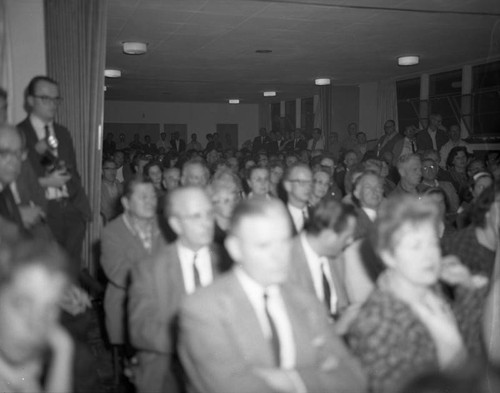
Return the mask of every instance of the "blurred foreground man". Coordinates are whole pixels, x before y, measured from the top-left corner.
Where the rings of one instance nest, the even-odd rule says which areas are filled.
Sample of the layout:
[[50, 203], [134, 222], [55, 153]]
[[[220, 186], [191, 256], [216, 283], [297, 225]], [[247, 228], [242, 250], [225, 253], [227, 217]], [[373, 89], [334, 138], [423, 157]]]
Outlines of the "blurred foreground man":
[[284, 206], [277, 200], [246, 200], [237, 207], [234, 213], [225, 246], [237, 265], [230, 273], [186, 299], [180, 310], [180, 356], [189, 377], [193, 392], [213, 393], [320, 392], [363, 392], [365, 388], [365, 379], [359, 366], [329, 325], [324, 308], [315, 297], [285, 283], [290, 259], [291, 233], [290, 220]]

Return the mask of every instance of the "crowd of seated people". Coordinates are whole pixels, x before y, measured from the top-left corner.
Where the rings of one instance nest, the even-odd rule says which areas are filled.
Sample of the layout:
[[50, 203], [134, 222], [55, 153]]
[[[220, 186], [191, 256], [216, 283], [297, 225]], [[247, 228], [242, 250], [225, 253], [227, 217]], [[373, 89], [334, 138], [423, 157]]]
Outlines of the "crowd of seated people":
[[[108, 280], [107, 300], [116, 291], [118, 301], [106, 301], [106, 319], [112, 344], [129, 344], [137, 351], [134, 382], [138, 392], [159, 391], [231, 392], [235, 390], [252, 392], [291, 391], [397, 392], [429, 373], [452, 372], [471, 364], [485, 364], [496, 356], [495, 346], [485, 347], [487, 339], [500, 340], [483, 316], [495, 314], [491, 305], [499, 267], [499, 155], [492, 152], [482, 158], [473, 155], [467, 143], [457, 140], [457, 126], [450, 127], [449, 137], [438, 115], [432, 115], [429, 128], [422, 130], [410, 125], [399, 135], [392, 120], [386, 121], [386, 134], [369, 150], [366, 135], [351, 124], [350, 139], [338, 148], [339, 160], [326, 150], [309, 148], [326, 146], [320, 130], [314, 130], [308, 142], [299, 128], [288, 135], [259, 129], [259, 136], [239, 150], [225, 149], [212, 134], [205, 150], [192, 137], [191, 150], [179, 141], [154, 155], [137, 148], [138, 137], [127, 150], [111, 152], [102, 166], [112, 168], [113, 157], [124, 155], [131, 168], [128, 188], [116, 201], [123, 213], [104, 228], [102, 261]], [[323, 325], [328, 330], [320, 356], [314, 347], [304, 348], [298, 334], [320, 334]], [[294, 301], [306, 305], [310, 298], [321, 305], [317, 310], [311, 303], [301, 322], [295, 320]], [[134, 194], [149, 186], [149, 197]], [[157, 234], [164, 229], [153, 220], [165, 223], [169, 233]], [[114, 179], [103, 173], [103, 182], [114, 183]], [[294, 287], [294, 296], [289, 298], [288, 287]]]
[[[468, 379], [480, 391], [481, 376], [494, 371], [500, 361], [500, 176], [498, 155], [472, 156], [465, 146], [451, 144], [438, 115], [432, 115], [429, 127], [419, 131], [412, 127], [399, 135], [392, 120], [386, 121], [386, 134], [370, 148], [364, 133], [351, 124], [348, 140], [338, 150], [339, 158], [320, 148], [328, 144], [317, 128], [308, 142], [299, 128], [286, 136], [261, 129], [258, 136], [239, 150], [224, 149], [216, 133], [210, 136], [205, 150], [193, 135], [188, 145], [175, 132], [169, 142], [164, 134], [157, 142], [136, 135], [128, 146], [123, 135], [118, 142], [107, 136], [102, 169], [102, 227], [100, 263], [107, 280], [104, 301], [104, 319], [107, 338], [117, 362], [116, 373], [126, 375], [136, 392], [175, 392], [222, 393], [293, 392], [394, 393], [412, 391], [430, 374], [436, 380], [455, 380], [464, 368], [476, 373]], [[23, 157], [22, 139], [14, 127], [6, 126], [0, 129], [0, 382], [5, 391], [67, 391], [76, 375], [70, 364], [78, 365], [78, 352], [59, 324], [59, 309], [72, 310], [67, 298], [68, 275], [62, 262], [48, 252], [56, 243], [30, 243], [42, 235], [30, 230], [12, 201], [10, 184], [20, 176]], [[32, 296], [38, 285], [51, 287], [42, 297]], [[30, 372], [25, 383], [14, 379], [27, 367]], [[448, 148], [445, 168], [440, 166], [442, 147]], [[498, 390], [498, 375], [491, 378], [492, 391]], [[34, 333], [34, 340], [22, 328]]]

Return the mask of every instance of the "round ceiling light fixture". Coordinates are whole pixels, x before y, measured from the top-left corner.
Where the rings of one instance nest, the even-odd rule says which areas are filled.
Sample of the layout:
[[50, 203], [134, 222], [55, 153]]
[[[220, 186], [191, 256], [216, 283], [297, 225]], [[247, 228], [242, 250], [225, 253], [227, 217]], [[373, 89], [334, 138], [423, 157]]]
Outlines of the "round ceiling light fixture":
[[319, 79], [315, 79], [315, 85], [321, 86], [325, 85], [329, 85], [331, 84], [331, 80], [328, 78], [317, 78]]
[[131, 55], [139, 55], [143, 54], [147, 52], [147, 45], [146, 43], [136, 42], [124, 42], [123, 45], [123, 53]]
[[239, 104], [240, 102], [240, 100], [238, 99], [230, 99], [228, 100], [229, 104]]
[[112, 78], [117, 78], [121, 77], [121, 71], [117, 69], [105, 69], [104, 73], [105, 77]]
[[263, 96], [266, 97], [273, 97], [277, 95], [276, 91], [265, 91], [264, 93], [263, 91]]
[[410, 66], [419, 64], [419, 56], [413, 55], [411, 56], [402, 56], [397, 58], [398, 64], [400, 66]]

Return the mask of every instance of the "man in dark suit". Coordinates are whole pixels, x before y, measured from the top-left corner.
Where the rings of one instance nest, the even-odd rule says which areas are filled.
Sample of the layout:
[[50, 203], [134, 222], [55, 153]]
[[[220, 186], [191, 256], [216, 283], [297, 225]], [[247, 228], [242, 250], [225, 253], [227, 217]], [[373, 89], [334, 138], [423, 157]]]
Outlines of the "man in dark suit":
[[47, 201], [47, 223], [57, 241], [68, 253], [78, 266], [80, 262], [86, 223], [90, 218], [90, 208], [88, 200], [82, 185], [76, 163], [76, 158], [71, 135], [65, 127], [54, 122], [58, 106], [61, 101], [57, 82], [47, 76], [37, 76], [31, 80], [26, 90], [26, 103], [29, 110], [29, 116], [18, 125], [25, 137], [29, 160], [38, 178], [39, 183], [45, 190]]
[[289, 141], [288, 142], [284, 147], [285, 150], [299, 151], [307, 148], [307, 143], [302, 132], [300, 128], [297, 128], [294, 132], [294, 138]]
[[180, 137], [179, 132], [174, 132], [171, 137], [170, 144], [172, 150], [178, 153], [180, 153], [186, 150], [186, 142], [182, 139], [180, 139]]
[[418, 151], [424, 150], [428, 150], [432, 149], [439, 152], [442, 146], [446, 144], [449, 140], [446, 128], [442, 124], [442, 116], [439, 114], [431, 114], [429, 119], [430, 125], [424, 130], [419, 131], [416, 135], [416, 142]]
[[404, 137], [397, 131], [395, 121], [391, 119], [384, 122], [384, 135], [379, 138], [375, 147], [377, 155], [381, 160], [385, 153], [390, 153], [394, 157], [394, 147], [397, 142]]
[[336, 318], [346, 309], [349, 304], [345, 287], [343, 265], [340, 260], [343, 251], [352, 241], [356, 223], [356, 214], [353, 206], [343, 204], [331, 199], [326, 199], [319, 202], [312, 211], [311, 216], [302, 233], [294, 238], [292, 248], [292, 257], [288, 279], [292, 283], [316, 297], [324, 304], [328, 314]]
[[16, 179], [20, 175], [24, 151], [21, 137], [18, 132], [14, 127], [6, 125], [0, 125], [0, 228], [0, 237], [14, 238], [20, 234], [25, 229], [21, 214], [13, 195], [10, 186]]
[[357, 214], [357, 218], [356, 229], [354, 233], [354, 239], [364, 238], [370, 234], [374, 228], [374, 222], [376, 218], [379, 207], [383, 200], [383, 195], [384, 191], [383, 184], [383, 179], [375, 173], [370, 171], [365, 171], [356, 180], [353, 191], [353, 202], [355, 203]]
[[266, 151], [266, 153], [269, 146], [268, 146], [271, 141], [267, 134], [267, 129], [263, 127], [259, 129], [259, 136], [255, 137], [252, 144], [252, 152], [255, 154], [262, 150]]
[[217, 247], [212, 244], [214, 228], [213, 207], [207, 195], [201, 188], [192, 187], [176, 188], [168, 194], [165, 209], [169, 224], [178, 236], [176, 241], [160, 249], [149, 260], [139, 261], [132, 273], [132, 282], [129, 297], [129, 328], [132, 345], [138, 350], [138, 364], [135, 376], [135, 382], [138, 392], [159, 392], [166, 393], [183, 391], [182, 374], [176, 351], [177, 323], [177, 315], [180, 303], [185, 296], [193, 292], [199, 287], [209, 285], [222, 267]]
[[230, 231], [225, 243], [228, 250], [237, 265], [231, 272], [187, 298], [182, 304], [180, 314], [180, 335], [179, 350], [182, 362], [188, 374], [192, 392], [201, 393], [341, 392], [365, 392], [365, 378], [360, 367], [330, 326], [324, 308], [315, 297], [286, 282], [290, 258], [291, 233], [289, 219], [283, 204], [277, 200], [256, 201], [247, 199], [236, 208], [231, 221]]
[[295, 235], [301, 232], [310, 215], [308, 203], [312, 189], [313, 174], [308, 165], [301, 163], [297, 163], [286, 169], [284, 176], [283, 185], [287, 195], [286, 206], [292, 222], [292, 233]]

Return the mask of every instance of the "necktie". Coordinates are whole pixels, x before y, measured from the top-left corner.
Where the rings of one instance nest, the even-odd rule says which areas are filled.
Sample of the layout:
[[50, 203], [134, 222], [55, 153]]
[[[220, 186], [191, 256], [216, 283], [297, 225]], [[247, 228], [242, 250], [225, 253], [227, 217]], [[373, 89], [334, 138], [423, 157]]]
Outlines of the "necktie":
[[412, 140], [411, 142], [412, 152], [415, 153], [416, 153], [416, 150], [415, 141]]
[[44, 126], [45, 134], [45, 138], [48, 140], [50, 136], [50, 130], [48, 125], [46, 125]]
[[311, 150], [315, 150], [317, 142], [317, 140], [313, 140], [313, 142]]
[[264, 291], [264, 304], [265, 312], [269, 325], [271, 333], [271, 339], [270, 337], [272, 351], [274, 356], [275, 364], [278, 367], [280, 367], [280, 344], [279, 337], [276, 326], [268, 308], [268, 299], [269, 295], [268, 295], [267, 291]]
[[309, 217], [308, 213], [308, 209], [306, 206], [303, 210], [302, 208], [303, 224], [302, 228], [303, 227], [304, 227], [308, 221]]
[[20, 213], [10, 188], [7, 184], [0, 193], [0, 215], [8, 220], [13, 222], [17, 224], [21, 227], [25, 226], [24, 225]]
[[324, 260], [321, 263], [322, 284], [323, 286], [324, 301], [328, 312], [329, 314], [331, 311], [331, 290], [330, 285], [325, 272], [325, 264], [328, 262]]
[[194, 279], [195, 289], [197, 289], [202, 286], [198, 269], [196, 265], [197, 253], [194, 254], [193, 263], [193, 275]]

